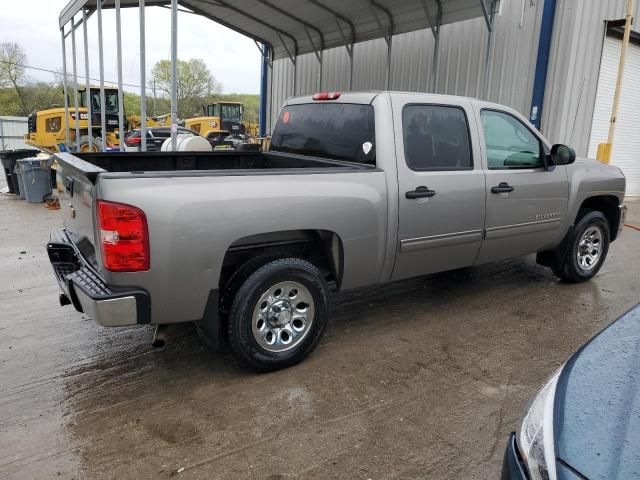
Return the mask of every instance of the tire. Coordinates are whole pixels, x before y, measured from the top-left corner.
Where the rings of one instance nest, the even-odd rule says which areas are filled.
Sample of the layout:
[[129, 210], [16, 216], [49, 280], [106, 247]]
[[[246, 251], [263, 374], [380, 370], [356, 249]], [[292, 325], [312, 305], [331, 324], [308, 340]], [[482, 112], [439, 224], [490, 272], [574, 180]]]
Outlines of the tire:
[[93, 137], [90, 151], [89, 146], [90, 135], [84, 135], [80, 137], [79, 146], [79, 152], [102, 152], [103, 148], [102, 142], [99, 138]]
[[601, 211], [585, 210], [579, 217], [568, 238], [566, 253], [561, 263], [554, 269], [554, 273], [567, 282], [576, 283], [589, 280], [597, 274], [606, 259], [610, 242], [610, 229], [607, 219]]
[[232, 354], [241, 365], [258, 372], [268, 372], [293, 366], [307, 357], [315, 347], [324, 333], [328, 319], [328, 295], [327, 286], [319, 270], [309, 262], [298, 258], [282, 258], [270, 261], [249, 274], [234, 295], [227, 321], [227, 341]]

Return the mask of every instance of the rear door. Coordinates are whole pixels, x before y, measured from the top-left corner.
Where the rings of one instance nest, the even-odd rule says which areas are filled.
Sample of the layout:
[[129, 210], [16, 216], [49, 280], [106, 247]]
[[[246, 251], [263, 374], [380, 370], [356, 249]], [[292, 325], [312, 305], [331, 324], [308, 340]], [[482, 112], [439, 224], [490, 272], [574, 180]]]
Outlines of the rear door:
[[514, 112], [476, 105], [475, 113], [479, 123], [485, 156], [487, 185], [486, 190], [486, 233], [477, 263], [500, 260], [552, 248], [560, 242], [563, 235], [564, 218], [567, 213], [569, 187], [565, 166], [556, 166], [549, 170], [544, 169], [543, 158], [548, 149], [541, 138], [527, 122]]
[[416, 102], [417, 96], [408, 94], [392, 96], [395, 132], [399, 193], [398, 251], [392, 277], [395, 280], [467, 266], [473, 264], [480, 248], [484, 226], [485, 206], [485, 177], [480, 158], [478, 130], [472, 127], [474, 119], [471, 103], [464, 99], [450, 100], [446, 103], [430, 102]]

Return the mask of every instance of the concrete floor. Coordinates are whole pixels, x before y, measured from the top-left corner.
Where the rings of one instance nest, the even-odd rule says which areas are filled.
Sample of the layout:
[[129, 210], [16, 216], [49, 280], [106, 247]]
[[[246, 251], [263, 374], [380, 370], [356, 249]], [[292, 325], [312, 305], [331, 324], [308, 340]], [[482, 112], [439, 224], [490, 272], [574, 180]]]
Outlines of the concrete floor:
[[[264, 479], [459, 479], [498, 479], [507, 434], [515, 429], [522, 409], [544, 380], [582, 343], [640, 300], [640, 232], [627, 228], [595, 281], [578, 285], [564, 285], [529, 258], [436, 275], [336, 299], [333, 320], [321, 345], [302, 365], [272, 374], [256, 375], [241, 370], [222, 355], [208, 352], [190, 325], [175, 326], [170, 332], [170, 344], [162, 350], [151, 349], [151, 327], [104, 329], [57, 302], [58, 289], [43, 249], [49, 232], [59, 225], [58, 213], [0, 193], [0, 478], [125, 478]], [[632, 203], [628, 221], [640, 224], [640, 203]]]

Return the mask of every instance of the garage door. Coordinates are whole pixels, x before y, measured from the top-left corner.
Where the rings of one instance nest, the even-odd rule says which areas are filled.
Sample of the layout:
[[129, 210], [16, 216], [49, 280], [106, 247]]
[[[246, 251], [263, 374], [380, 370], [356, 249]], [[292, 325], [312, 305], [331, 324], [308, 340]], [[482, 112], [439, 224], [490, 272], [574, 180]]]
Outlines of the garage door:
[[[640, 195], [640, 46], [629, 44], [621, 94], [611, 163], [621, 168], [627, 179], [627, 195]], [[589, 146], [589, 158], [595, 158], [598, 144], [606, 142], [612, 106], [622, 41], [612, 37], [607, 37], [604, 44]]]

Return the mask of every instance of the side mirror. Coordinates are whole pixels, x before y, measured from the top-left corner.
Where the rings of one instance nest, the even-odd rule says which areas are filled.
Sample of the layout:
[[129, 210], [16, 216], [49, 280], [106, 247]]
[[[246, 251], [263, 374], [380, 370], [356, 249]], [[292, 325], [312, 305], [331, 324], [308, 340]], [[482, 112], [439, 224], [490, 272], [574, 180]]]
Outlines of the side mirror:
[[554, 144], [551, 149], [550, 156], [553, 164], [558, 165], [568, 165], [574, 163], [576, 156], [574, 149], [563, 144]]

